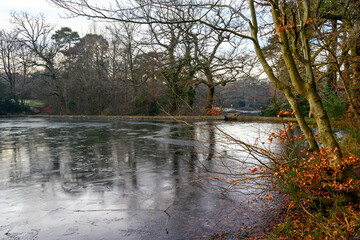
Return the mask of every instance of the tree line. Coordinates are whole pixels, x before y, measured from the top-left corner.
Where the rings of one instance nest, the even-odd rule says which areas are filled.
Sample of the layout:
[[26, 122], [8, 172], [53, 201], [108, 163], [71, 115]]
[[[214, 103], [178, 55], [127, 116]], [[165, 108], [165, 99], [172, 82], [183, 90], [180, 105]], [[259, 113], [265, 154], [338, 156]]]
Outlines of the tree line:
[[[53, 106], [55, 112], [62, 114], [142, 114], [146, 115], [167, 114], [207, 114], [214, 104], [216, 86], [224, 86], [228, 83], [243, 79], [252, 79], [251, 72], [256, 64], [249, 54], [240, 53], [244, 47], [241, 41], [225, 31], [213, 29], [199, 24], [182, 22], [165, 24], [156, 23], [142, 24], [131, 22], [114, 22], [106, 24], [106, 28], [98, 33], [89, 33], [82, 37], [75, 31], [68, 27], [55, 30], [42, 15], [33, 16], [25, 12], [11, 14], [12, 31], [0, 31], [1, 70], [0, 75], [2, 79], [0, 83], [2, 101], [6, 100], [24, 106], [27, 99], [39, 99]], [[207, 94], [203, 105], [196, 112], [192, 112], [196, 99], [197, 87], [201, 84], [207, 87]], [[171, 10], [161, 9], [156, 13], [159, 18], [183, 19], [190, 13], [185, 9], [180, 13], [175, 13]], [[143, 15], [148, 10], [143, 8]]]

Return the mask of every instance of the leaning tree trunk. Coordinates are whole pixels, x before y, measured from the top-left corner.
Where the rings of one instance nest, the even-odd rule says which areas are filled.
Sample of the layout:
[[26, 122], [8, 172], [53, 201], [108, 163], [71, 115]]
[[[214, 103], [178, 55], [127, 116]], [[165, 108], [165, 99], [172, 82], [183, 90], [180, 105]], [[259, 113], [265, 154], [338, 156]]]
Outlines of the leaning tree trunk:
[[306, 98], [308, 101], [310, 106], [310, 110], [316, 122], [318, 128], [320, 140], [324, 145], [325, 146], [331, 149], [338, 149], [338, 151], [336, 151], [337, 158], [340, 162], [340, 160], [342, 156], [339, 145], [334, 136], [328, 116], [322, 104], [322, 101], [317, 91], [315, 86], [310, 85], [307, 90], [307, 93]]
[[[306, 29], [300, 31], [299, 36], [301, 43], [302, 51], [303, 55], [300, 55], [296, 44], [296, 40], [289, 31], [293, 31], [288, 29], [279, 33], [280, 47], [290, 76], [291, 82], [296, 91], [306, 98], [309, 103], [311, 112], [316, 122], [318, 129], [321, 142], [327, 148], [333, 152], [335, 163], [341, 164], [343, 156], [339, 145], [335, 137], [331, 127], [330, 121], [322, 103], [320, 96], [317, 90], [313, 67], [309, 41], [308, 40]], [[337, 175], [339, 180], [345, 180], [348, 178], [359, 179], [359, 176], [354, 172], [352, 168], [345, 166], [344, 170]], [[309, 0], [303, 0], [302, 3], [303, 9], [302, 24], [308, 24], [308, 19], [310, 19], [309, 10]], [[276, 27], [283, 27], [280, 20], [281, 18], [275, 5], [273, 5], [273, 19]], [[305, 79], [302, 78], [294, 58], [294, 56], [302, 63], [305, 69]], [[292, 41], [291, 48], [289, 45], [289, 36]], [[360, 192], [356, 193], [360, 198]]]
[[311, 128], [307, 124], [296, 99], [293, 94], [291, 88], [287, 85], [279, 80], [275, 75], [272, 68], [267, 61], [262, 50], [257, 36], [258, 32], [258, 28], [255, 9], [254, 0], [249, 0], [249, 4], [253, 23], [250, 25], [251, 31], [251, 35], [254, 48], [257, 56], [265, 72], [275, 87], [284, 93], [293, 111], [298, 123], [301, 130], [304, 134], [306, 139], [309, 144], [309, 150], [319, 150], [318, 145], [313, 135]]
[[310, 128], [306, 122], [305, 118], [299, 106], [297, 101], [290, 88], [287, 88], [283, 90], [283, 91], [294, 113], [296, 119], [300, 128], [308, 142], [310, 151], [314, 151], [319, 150], [319, 148], [311, 128]]
[[[310, 47], [305, 30], [300, 31], [299, 38], [301, 41], [303, 56], [299, 54], [296, 42], [289, 31], [294, 31], [290, 29], [291, 30], [278, 31], [281, 52], [291, 80], [291, 83], [295, 90], [304, 97], [309, 102], [311, 114], [312, 114], [316, 122], [319, 132], [320, 138], [325, 147], [332, 149], [337, 148], [336, 154], [338, 161], [341, 161], [342, 153], [332, 131], [330, 122], [319, 95], [317, 91], [316, 86], [312, 63], [311, 60]], [[272, 5], [272, 12], [274, 24], [277, 29], [283, 28], [281, 20], [281, 16], [277, 8], [277, 4]], [[299, 71], [298, 64], [295, 60], [294, 57], [298, 58], [305, 68], [306, 79], [303, 78]], [[305, 13], [305, 19], [309, 18]], [[290, 46], [289, 37], [292, 41]]]

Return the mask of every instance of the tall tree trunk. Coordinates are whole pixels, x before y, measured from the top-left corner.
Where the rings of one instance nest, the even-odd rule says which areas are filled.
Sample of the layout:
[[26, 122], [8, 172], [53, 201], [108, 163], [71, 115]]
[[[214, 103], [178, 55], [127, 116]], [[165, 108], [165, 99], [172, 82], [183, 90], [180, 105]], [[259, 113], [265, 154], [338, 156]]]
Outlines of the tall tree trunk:
[[[280, 48], [291, 80], [291, 84], [297, 92], [306, 98], [309, 103], [311, 113], [315, 120], [319, 130], [320, 138], [325, 147], [332, 149], [339, 149], [334, 153], [337, 157], [337, 161], [341, 161], [342, 153], [332, 131], [329, 119], [323, 105], [320, 97], [317, 91], [316, 86], [312, 63], [311, 60], [310, 47], [305, 30], [301, 30], [299, 34], [303, 53], [302, 57], [299, 53], [298, 55], [296, 42], [292, 42], [292, 46], [289, 45], [289, 36], [292, 36], [286, 32], [288, 31], [279, 31]], [[278, 1], [276, 0], [276, 4], [272, 5], [272, 12], [274, 24], [277, 29], [282, 27], [281, 17], [277, 8], [278, 6]], [[305, 68], [306, 80], [304, 80], [293, 57], [296, 56]], [[309, 18], [306, 8], [308, 7], [308, 1], [304, 0], [302, 4], [303, 8], [304, 8], [303, 23]]]
[[213, 85], [208, 85], [207, 97], [206, 101], [205, 110], [205, 115], [208, 115], [209, 111], [213, 106], [214, 102], [215, 88], [215, 86]]
[[294, 113], [298, 123], [301, 130], [304, 134], [306, 139], [309, 144], [309, 149], [314, 150], [319, 149], [316, 141], [314, 137], [311, 128], [307, 124], [298, 104], [294, 96], [290, 87], [284, 83], [280, 81], [275, 75], [272, 68], [267, 61], [261, 48], [259, 42], [257, 34], [258, 34], [258, 29], [255, 8], [254, 4], [254, 0], [249, 0], [249, 4], [252, 18], [251, 31], [252, 40], [255, 51], [264, 70], [270, 80], [276, 88], [285, 93], [285, 95]]
[[169, 113], [172, 115], [176, 113], [178, 109], [177, 101], [177, 97], [176, 93], [172, 92], [170, 94], [170, 104]]
[[319, 150], [319, 148], [314, 136], [312, 130], [308, 125], [306, 122], [305, 118], [299, 106], [297, 101], [290, 88], [285, 88], [283, 91], [293, 111], [300, 128], [305, 137], [306, 138], [309, 145], [309, 149], [310, 151], [314, 151]]
[[351, 54], [351, 69], [352, 77], [348, 80], [350, 80], [349, 88], [350, 86], [350, 96], [355, 108], [356, 113], [360, 115], [360, 35], [360, 28], [358, 25], [357, 30], [353, 30], [358, 33], [352, 38], [354, 38], [351, 44], [351, 50], [350, 48]]
[[205, 68], [204, 70], [207, 81], [207, 88], [208, 86], [207, 97], [204, 112], [205, 115], [208, 115], [209, 111], [213, 106], [214, 102], [215, 88], [215, 86], [212, 74], [210, 68]]
[[69, 114], [69, 111], [65, 98], [62, 96], [57, 97], [59, 98], [59, 101], [61, 105], [61, 109], [62, 113], [66, 115]]
[[329, 119], [325, 110], [322, 104], [321, 98], [320, 97], [317, 91], [315, 86], [310, 85], [307, 89], [308, 95], [307, 93], [306, 98], [308, 101], [310, 106], [311, 112], [316, 122], [318, 129], [321, 142], [323, 143], [325, 147], [327, 147], [331, 149], [337, 149], [336, 154], [338, 161], [340, 161], [342, 156], [339, 145], [334, 136]]

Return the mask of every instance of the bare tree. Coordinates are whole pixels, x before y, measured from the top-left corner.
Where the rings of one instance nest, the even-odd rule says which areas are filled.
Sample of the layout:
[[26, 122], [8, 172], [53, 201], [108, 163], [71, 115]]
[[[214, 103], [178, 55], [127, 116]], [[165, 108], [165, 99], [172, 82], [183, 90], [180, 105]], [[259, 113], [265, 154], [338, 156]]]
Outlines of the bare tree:
[[109, 28], [112, 38], [112, 51], [111, 55], [112, 61], [112, 75], [114, 79], [118, 78], [123, 84], [131, 86], [131, 92], [128, 92], [128, 95], [132, 96], [132, 101], [135, 101], [138, 96], [138, 89], [147, 81], [138, 74], [139, 69], [136, 65], [137, 57], [143, 53], [143, 46], [141, 37], [139, 37], [140, 26], [138, 24], [119, 22], [121, 23], [114, 24]]
[[[205, 106], [205, 115], [211, 109], [214, 103], [215, 91], [216, 86], [222, 85], [223, 86], [230, 82], [234, 82], [240, 79], [241, 75], [245, 75], [245, 71], [246, 65], [250, 66], [250, 56], [244, 52], [240, 53], [241, 49], [241, 41], [233, 37], [232, 34], [222, 30], [217, 30], [205, 25], [198, 24], [194, 25], [195, 29], [191, 35], [194, 46], [194, 59], [197, 65], [197, 69], [201, 72], [200, 76], [198, 77], [198, 81], [205, 84], [208, 88], [207, 98]], [[228, 27], [231, 22], [232, 18], [231, 15], [228, 19], [218, 18], [214, 18], [207, 20], [214, 25], [222, 24], [224, 27]], [[222, 12], [216, 12], [219, 16], [223, 14]]]
[[327, 4], [323, 1], [317, 1], [319, 11], [314, 12], [314, 23], [311, 28], [316, 35], [315, 39], [319, 54], [323, 59], [326, 58], [325, 62], [320, 60], [320, 66], [325, 66], [326, 72], [319, 70], [321, 79], [325, 79], [325, 83], [327, 90], [336, 94], [342, 90], [344, 91], [346, 97], [348, 108], [348, 112], [352, 115], [359, 117], [360, 111], [360, 91], [358, 79], [359, 79], [359, 66], [358, 62], [359, 54], [359, 37], [360, 31], [359, 27], [360, 15], [359, 16], [360, 3], [353, 1], [340, 1]]
[[49, 91], [49, 95], [56, 96], [60, 105], [61, 111], [67, 115], [68, 111], [65, 90], [64, 82], [60, 75], [61, 69], [56, 59], [60, 50], [59, 45], [54, 43], [51, 39], [53, 28], [48, 24], [47, 24], [43, 15], [41, 15], [34, 17], [25, 12], [21, 13], [12, 13], [12, 21], [18, 34], [20, 42], [36, 55], [35, 65], [44, 69], [45, 83]]
[[1, 64], [1, 68], [4, 73], [0, 75], [2, 79], [8, 82], [10, 88], [9, 93], [9, 97], [15, 100], [18, 104], [18, 97], [16, 93], [16, 80], [19, 76], [18, 75], [18, 67], [19, 63], [18, 58], [18, 52], [20, 48], [20, 44], [17, 38], [17, 33], [13, 31], [14, 32], [10, 32], [0, 31], [0, 44]]
[[24, 105], [24, 101], [27, 94], [28, 96], [28, 85], [30, 81], [30, 75], [33, 69], [33, 54], [19, 41], [18, 37], [18, 33], [14, 31], [7, 32], [3, 30], [0, 33], [0, 43], [1, 65], [0, 69], [2, 70], [1, 78], [8, 82], [10, 91], [9, 92], [9, 97], [17, 103]]
[[170, 24], [149, 23], [148, 25], [151, 36], [151, 44], [154, 51], [162, 52], [166, 58], [164, 64], [158, 71], [160, 77], [167, 87], [169, 96], [169, 112], [172, 114], [176, 113], [182, 104], [186, 103], [191, 105], [193, 100], [191, 98], [192, 87], [193, 83], [192, 83], [196, 70], [192, 60], [193, 46], [190, 34], [192, 24], [182, 23], [180, 20], [185, 18], [190, 13], [185, 11], [181, 7], [174, 9], [158, 8], [156, 13], [154, 13], [145, 8], [141, 8], [145, 11], [145, 15], [149, 20], [154, 17], [162, 19], [166, 22], [166, 19], [178, 19], [179, 23]]
[[[175, 113], [183, 103], [191, 103], [195, 92], [194, 87], [189, 83], [195, 74], [189, 56], [192, 52], [191, 48], [193, 47], [186, 35], [194, 22], [188, 23], [184, 20], [190, 18], [190, 14], [194, 16], [194, 9], [190, 9], [180, 4], [175, 4], [170, 7], [163, 7], [150, 0], [144, 0], [140, 1], [130, 2], [125, 3], [116, 1], [113, 6], [107, 9], [95, 6], [93, 7], [86, 1], [52, 1], [58, 6], [65, 7], [69, 7], [69, 11], [74, 6], [80, 7], [72, 10], [74, 10], [72, 14], [93, 17], [104, 20], [119, 20], [119, 17], [128, 20], [122, 22], [148, 25], [150, 34], [152, 39], [151, 43], [153, 47], [153, 52], [159, 52], [166, 53], [167, 59], [160, 71], [157, 71], [168, 89], [169, 101], [169, 113]], [[82, 5], [90, 7], [80, 9]]]

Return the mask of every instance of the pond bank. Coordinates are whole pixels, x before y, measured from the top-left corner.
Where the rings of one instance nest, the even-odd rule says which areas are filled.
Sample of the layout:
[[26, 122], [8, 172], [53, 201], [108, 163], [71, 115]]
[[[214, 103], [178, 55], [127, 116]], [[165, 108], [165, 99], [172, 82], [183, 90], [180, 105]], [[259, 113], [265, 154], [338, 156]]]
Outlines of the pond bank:
[[174, 121], [178, 122], [185, 121], [183, 122], [206, 121], [218, 121], [225, 120], [229, 121], [248, 122], [264, 122], [275, 123], [292, 122], [296, 122], [296, 119], [287, 117], [281, 118], [274, 117], [252, 116], [198, 116], [131, 116], [109, 115], [108, 116], [102, 115], [2, 115], [0, 118], [22, 117], [41, 118], [54, 118], [88, 120], [113, 120], [136, 121]]

